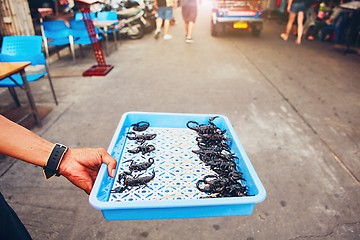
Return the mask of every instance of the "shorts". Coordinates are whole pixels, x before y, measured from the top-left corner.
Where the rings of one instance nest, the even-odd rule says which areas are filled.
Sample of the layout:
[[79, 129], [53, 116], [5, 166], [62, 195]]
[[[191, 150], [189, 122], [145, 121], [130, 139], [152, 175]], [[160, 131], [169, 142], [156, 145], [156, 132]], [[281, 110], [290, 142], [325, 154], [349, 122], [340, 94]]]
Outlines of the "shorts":
[[297, 13], [301, 12], [305, 13], [306, 9], [306, 5], [305, 2], [295, 2], [297, 3], [292, 3], [290, 10], [291, 13], [299, 14]]
[[159, 7], [157, 11], [158, 15], [158, 18], [166, 20], [172, 20], [173, 18], [173, 7]]

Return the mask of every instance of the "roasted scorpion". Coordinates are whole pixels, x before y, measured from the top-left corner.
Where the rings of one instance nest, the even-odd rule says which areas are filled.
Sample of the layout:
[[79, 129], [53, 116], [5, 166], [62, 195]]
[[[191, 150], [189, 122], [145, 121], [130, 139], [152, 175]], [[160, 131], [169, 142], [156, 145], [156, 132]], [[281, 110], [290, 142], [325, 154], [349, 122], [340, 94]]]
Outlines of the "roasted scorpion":
[[127, 138], [131, 140], [136, 140], [137, 142], [142, 144], [143, 143], [147, 140], [151, 140], [155, 138], [157, 134], [153, 133], [155, 134], [145, 134], [147, 133], [141, 134], [137, 134], [134, 132], [128, 132], [127, 134]]
[[139, 163], [135, 163], [135, 161], [133, 160], [128, 160], [123, 163], [127, 162], [131, 162], [129, 167], [130, 171], [140, 171], [147, 170], [154, 162], [154, 158], [149, 158], [148, 161], [143, 162]]
[[199, 134], [219, 134], [223, 135], [226, 131], [227, 130], [222, 130], [216, 126], [213, 122], [219, 116], [217, 116], [209, 118], [208, 123], [209, 124], [199, 124], [198, 122], [194, 121], [188, 121], [186, 125], [188, 128], [195, 131]]
[[212, 170], [215, 172], [221, 177], [227, 178], [229, 180], [233, 182], [235, 182], [239, 180], [245, 180], [243, 177], [243, 173], [238, 171], [237, 171], [236, 167], [234, 167], [230, 165], [219, 165], [217, 166], [211, 166], [211, 170]]
[[209, 141], [219, 142], [229, 140], [231, 139], [223, 135], [219, 134], [199, 134], [199, 138], [198, 136], [196, 139], [198, 142]]
[[203, 141], [197, 143], [198, 147], [202, 150], [211, 150], [216, 152], [220, 152], [225, 151], [230, 153], [231, 151], [229, 145], [224, 142], [217, 143], [215, 144], [209, 144]]
[[233, 159], [238, 159], [238, 158], [235, 154], [231, 153], [223, 153], [212, 150], [203, 150], [199, 149], [201, 150], [192, 150], [193, 153], [198, 154], [200, 159], [204, 161], [208, 160], [206, 159], [220, 158], [224, 160], [225, 161], [233, 161]]
[[198, 155], [200, 160], [204, 162], [206, 166], [210, 166], [210, 169], [215, 173], [212, 175], [207, 175], [197, 181], [196, 186], [198, 190], [207, 194], [207, 197], [228, 197], [249, 196], [247, 187], [243, 185], [242, 181], [246, 181], [243, 177], [243, 173], [237, 170], [236, 158], [237, 160], [238, 158], [235, 154], [231, 152], [231, 149], [227, 141], [232, 140], [225, 135], [226, 131], [219, 128], [212, 122], [219, 116], [216, 116], [209, 119], [207, 124], [200, 124], [194, 121], [187, 121], [187, 127], [197, 132], [198, 136], [196, 139], [199, 150], [193, 150], [192, 152]]
[[225, 187], [227, 183], [221, 179], [216, 175], [206, 175], [204, 178], [198, 181], [197, 180], [196, 186], [199, 191], [204, 192], [209, 194], [220, 193]]
[[145, 176], [140, 176], [144, 174], [144, 173], [139, 174], [135, 176], [132, 175], [132, 172], [128, 172], [124, 171], [123, 173], [119, 174], [118, 181], [123, 186], [120, 186], [110, 191], [112, 193], [121, 193], [126, 190], [129, 189], [129, 190], [133, 187], [148, 186], [147, 183], [148, 183], [153, 179], [155, 178], [155, 170], [153, 170], [151, 175]]
[[131, 125], [132, 128], [133, 126], [133, 131], [137, 131], [139, 132], [144, 131], [151, 125], [147, 122], [145, 121], [141, 121], [137, 123]]
[[226, 152], [231, 153], [231, 149], [230, 149], [229, 145], [224, 142], [220, 142], [219, 144], [211, 145], [207, 144], [203, 142], [198, 142], [198, 144], [197, 144], [200, 149], [200, 150], [209, 151], [221, 152], [225, 151]]
[[143, 143], [145, 144], [140, 145], [133, 149], [128, 150], [128, 152], [135, 154], [141, 152], [143, 156], [144, 155], [147, 153], [149, 153], [155, 150], [155, 146], [154, 145], [150, 145]]
[[198, 181], [196, 185], [199, 191], [204, 192], [208, 194], [215, 194], [215, 197], [232, 197], [249, 196], [249, 194], [246, 187], [242, 185], [242, 183], [237, 181], [233, 181], [223, 177], [215, 175], [208, 175], [203, 178], [203, 179]]

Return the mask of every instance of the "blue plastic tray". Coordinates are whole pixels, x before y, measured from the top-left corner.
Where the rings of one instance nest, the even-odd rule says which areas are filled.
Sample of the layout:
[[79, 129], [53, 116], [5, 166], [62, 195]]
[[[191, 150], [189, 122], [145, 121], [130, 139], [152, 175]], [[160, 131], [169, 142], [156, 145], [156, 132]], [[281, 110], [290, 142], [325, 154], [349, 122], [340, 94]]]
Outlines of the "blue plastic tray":
[[[118, 161], [116, 178], [109, 178], [106, 164], [102, 165], [89, 198], [90, 204], [95, 208], [101, 210], [106, 220], [138, 220], [212, 217], [250, 215], [253, 211], [255, 204], [263, 201], [266, 196], [265, 190], [227, 117], [214, 114], [187, 114], [128, 112], [123, 115], [116, 130], [108, 149], [109, 153]], [[246, 179], [245, 183], [251, 196], [218, 198], [204, 198], [205, 194], [197, 190], [195, 183], [205, 175], [213, 173], [191, 150], [198, 149], [196, 145], [196, 132], [187, 128], [186, 123], [191, 120], [206, 124], [212, 116], [220, 116], [213, 121], [220, 129], [226, 129], [226, 136], [232, 139], [227, 142], [233, 152], [240, 158], [235, 160], [238, 168]], [[155, 178], [146, 187], [136, 188], [119, 193], [111, 193], [110, 191], [118, 186], [117, 177], [120, 172], [127, 170], [130, 163], [126, 161], [135, 157], [126, 150], [132, 149], [137, 146], [134, 140], [128, 140], [125, 134], [131, 130], [130, 125], [141, 121], [146, 121], [150, 123], [150, 127], [145, 132], [150, 133], [157, 133], [157, 138], [145, 142], [155, 146], [156, 150], [145, 155], [147, 160], [151, 156], [156, 160], [146, 174], [150, 174], [154, 170], [156, 174]], [[141, 159], [141, 152], [135, 158]]]

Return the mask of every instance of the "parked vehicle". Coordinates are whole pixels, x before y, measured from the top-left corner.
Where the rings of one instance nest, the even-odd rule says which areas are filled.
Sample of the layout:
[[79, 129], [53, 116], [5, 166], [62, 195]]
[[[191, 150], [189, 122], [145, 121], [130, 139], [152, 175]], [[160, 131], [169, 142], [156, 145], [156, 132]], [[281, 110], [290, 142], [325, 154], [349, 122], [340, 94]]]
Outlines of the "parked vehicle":
[[263, 19], [262, 0], [214, 0], [212, 8], [211, 27], [211, 36], [218, 36], [219, 34], [229, 30], [250, 30], [253, 36], [258, 37], [262, 31], [264, 18]]
[[143, 37], [145, 32], [145, 27], [142, 17], [143, 19], [144, 12], [142, 8], [139, 4], [133, 3], [135, 4], [131, 4], [125, 3], [124, 7], [117, 11], [118, 18], [119, 20], [123, 25], [123, 26], [120, 30], [120, 34], [122, 34], [126, 35], [131, 39], [139, 39]]
[[156, 18], [153, 0], [114, 0], [106, 4], [102, 4], [102, 11], [116, 11], [118, 16], [118, 20], [124, 25], [120, 30], [120, 34], [126, 35], [131, 39], [138, 39], [142, 38], [144, 34], [155, 30], [156, 24]]

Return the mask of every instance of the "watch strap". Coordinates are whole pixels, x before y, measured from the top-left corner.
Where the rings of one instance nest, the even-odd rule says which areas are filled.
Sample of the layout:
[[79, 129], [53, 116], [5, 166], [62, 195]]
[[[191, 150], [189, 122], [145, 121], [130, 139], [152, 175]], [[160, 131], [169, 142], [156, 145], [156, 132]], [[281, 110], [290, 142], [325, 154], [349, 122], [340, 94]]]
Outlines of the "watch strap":
[[68, 147], [62, 144], [58, 143], [56, 143], [53, 148], [51, 153], [48, 159], [47, 164], [43, 167], [43, 171], [46, 178], [47, 179], [55, 175], [58, 176], [60, 176], [58, 169], [61, 161], [68, 148]]

